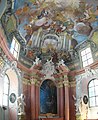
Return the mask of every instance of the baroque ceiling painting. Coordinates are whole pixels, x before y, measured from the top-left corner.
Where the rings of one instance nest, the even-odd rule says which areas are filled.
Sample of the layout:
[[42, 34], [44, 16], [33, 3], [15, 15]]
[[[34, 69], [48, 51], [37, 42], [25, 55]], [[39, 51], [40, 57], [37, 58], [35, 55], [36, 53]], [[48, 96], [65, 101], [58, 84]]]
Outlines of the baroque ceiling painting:
[[5, 27], [5, 32], [8, 38], [9, 45], [9, 47], [11, 42], [12, 36], [15, 36], [22, 45], [21, 50], [21, 55], [28, 58], [31, 61], [36, 59], [36, 56], [44, 62], [48, 59], [48, 60], [52, 59], [54, 63], [59, 62], [57, 61], [63, 59], [66, 64], [67, 64], [67, 62], [71, 61], [74, 54], [74, 52], [72, 53], [76, 47], [80, 44], [85, 41], [90, 40], [98, 44], [97, 39], [98, 34], [97, 28], [98, 30], [98, 4], [97, 0], [13, 0], [15, 1], [8, 0], [7, 3], [7, 8], [4, 13], [2, 17], [2, 22], [4, 29]]

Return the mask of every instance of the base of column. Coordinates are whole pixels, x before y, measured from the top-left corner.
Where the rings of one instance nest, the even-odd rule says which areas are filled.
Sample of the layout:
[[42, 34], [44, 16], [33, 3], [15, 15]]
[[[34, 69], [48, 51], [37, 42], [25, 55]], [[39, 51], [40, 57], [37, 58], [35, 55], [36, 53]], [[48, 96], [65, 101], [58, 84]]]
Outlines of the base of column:
[[18, 113], [18, 119], [21, 120], [25, 120], [25, 114], [23, 113]]
[[82, 120], [81, 115], [80, 113], [76, 113], [76, 120]]

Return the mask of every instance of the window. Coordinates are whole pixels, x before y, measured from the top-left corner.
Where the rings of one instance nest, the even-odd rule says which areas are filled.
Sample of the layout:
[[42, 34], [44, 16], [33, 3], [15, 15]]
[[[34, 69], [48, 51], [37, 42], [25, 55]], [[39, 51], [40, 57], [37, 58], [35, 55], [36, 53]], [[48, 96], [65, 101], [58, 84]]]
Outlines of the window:
[[20, 45], [15, 37], [13, 37], [13, 38], [10, 50], [13, 55], [16, 59], [18, 59], [20, 47]]
[[92, 107], [96, 107], [97, 106], [98, 108], [98, 79], [94, 79], [90, 81], [88, 85], [88, 89], [89, 101], [89, 106]]
[[5, 75], [4, 80], [3, 93], [3, 106], [8, 106], [8, 102], [9, 90], [9, 80], [7, 76], [8, 75]]
[[85, 67], [91, 64], [92, 62], [93, 64], [93, 60], [90, 47], [87, 48], [81, 52], [81, 55], [83, 67]]

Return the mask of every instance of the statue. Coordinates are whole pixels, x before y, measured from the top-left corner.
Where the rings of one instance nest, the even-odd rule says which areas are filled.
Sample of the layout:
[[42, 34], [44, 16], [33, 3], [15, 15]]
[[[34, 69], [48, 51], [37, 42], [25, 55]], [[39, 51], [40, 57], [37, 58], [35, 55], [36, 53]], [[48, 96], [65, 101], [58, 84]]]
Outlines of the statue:
[[65, 60], [61, 59], [58, 64], [58, 66], [62, 65], [65, 66], [64, 61]]
[[58, 67], [61, 65], [66, 67], [67, 70], [69, 70], [67, 66], [65, 64], [63, 59], [62, 58], [59, 62], [58, 64], [57, 62]]
[[24, 107], [26, 105], [24, 101], [24, 96], [25, 95], [21, 94], [22, 95], [17, 98], [18, 109], [18, 113], [23, 114], [25, 114]]
[[81, 111], [81, 104], [82, 102], [81, 97], [77, 99], [73, 94], [73, 98], [75, 102], [76, 112], [76, 113], [80, 113]]
[[33, 66], [35, 65], [39, 65], [37, 64], [41, 63], [41, 61], [37, 56], [34, 62], [33, 61]]
[[55, 71], [55, 67], [53, 61], [52, 63], [52, 58], [51, 60], [47, 60], [47, 61], [44, 65], [42, 70], [42, 74], [43, 72], [46, 76], [51, 77]]

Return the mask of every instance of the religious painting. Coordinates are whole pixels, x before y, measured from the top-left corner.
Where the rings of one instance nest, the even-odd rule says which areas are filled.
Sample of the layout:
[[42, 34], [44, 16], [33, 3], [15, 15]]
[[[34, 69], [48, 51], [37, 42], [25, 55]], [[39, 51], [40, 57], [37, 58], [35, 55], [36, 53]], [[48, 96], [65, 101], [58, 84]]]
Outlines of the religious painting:
[[40, 88], [40, 114], [44, 114], [48, 113], [57, 114], [57, 89], [53, 81], [49, 80], [45, 80], [42, 84]]

